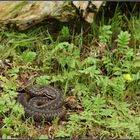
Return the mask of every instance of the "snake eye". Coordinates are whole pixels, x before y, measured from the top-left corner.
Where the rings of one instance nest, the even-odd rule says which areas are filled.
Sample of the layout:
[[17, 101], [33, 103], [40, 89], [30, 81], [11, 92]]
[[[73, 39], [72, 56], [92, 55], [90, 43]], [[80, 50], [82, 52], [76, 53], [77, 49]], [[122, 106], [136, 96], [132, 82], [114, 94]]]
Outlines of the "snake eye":
[[44, 104], [41, 102], [37, 102], [37, 106], [40, 106]]

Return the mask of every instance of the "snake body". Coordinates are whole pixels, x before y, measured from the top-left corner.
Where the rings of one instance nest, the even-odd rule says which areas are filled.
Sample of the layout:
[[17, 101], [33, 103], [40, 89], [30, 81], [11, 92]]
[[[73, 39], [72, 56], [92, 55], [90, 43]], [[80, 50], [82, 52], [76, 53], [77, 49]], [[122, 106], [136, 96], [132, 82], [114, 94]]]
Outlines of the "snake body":
[[63, 106], [64, 102], [63, 101], [63, 97], [62, 92], [55, 88], [51, 86], [47, 86], [39, 87], [41, 86], [30, 85], [24, 90], [27, 91], [20, 94], [19, 94], [18, 98], [18, 102], [22, 104], [24, 108], [26, 116], [29, 117], [33, 117], [35, 121], [40, 121], [44, 119], [46, 121], [52, 121], [56, 116], [60, 118], [60, 119], [64, 116], [66, 112]]

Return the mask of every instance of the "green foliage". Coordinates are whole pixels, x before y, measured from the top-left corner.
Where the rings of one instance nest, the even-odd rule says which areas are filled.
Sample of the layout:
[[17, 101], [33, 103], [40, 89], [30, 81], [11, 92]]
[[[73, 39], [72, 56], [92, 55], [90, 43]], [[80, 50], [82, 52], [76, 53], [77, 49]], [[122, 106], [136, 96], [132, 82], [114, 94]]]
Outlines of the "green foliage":
[[140, 19], [134, 16], [135, 17], [132, 17], [130, 21], [128, 19], [129, 23], [129, 28], [133, 34], [134, 38], [134, 40], [139, 41], [140, 37], [140, 31], [139, 33], [140, 27]]
[[36, 57], [36, 52], [27, 51], [23, 52], [22, 57], [22, 58], [25, 63], [29, 63], [34, 61]]
[[128, 48], [128, 46], [130, 39], [130, 33], [129, 35], [128, 31], [123, 32], [122, 30], [118, 36], [117, 43], [118, 43], [118, 47], [123, 48]]
[[[73, 137], [76, 135], [85, 136], [89, 133], [92, 134], [93, 132], [92, 130], [94, 129], [94, 134], [98, 134], [101, 137], [110, 137], [114, 136], [114, 137], [119, 135], [120, 137], [124, 135], [129, 133], [130, 134], [129, 137], [138, 137], [140, 136], [139, 129], [139, 122], [135, 122], [132, 118], [133, 111], [129, 110], [129, 106], [125, 103], [114, 100], [108, 102], [104, 97], [96, 96], [98, 97], [93, 98], [84, 102], [85, 110], [84, 112], [80, 113], [80, 115], [76, 114], [71, 115], [70, 121], [68, 123], [65, 129], [65, 131], [63, 130], [58, 131], [57, 133], [58, 135], [61, 134]], [[136, 118], [139, 119], [139, 117], [137, 114]], [[97, 128], [102, 128], [102, 132], [100, 129]], [[124, 132], [125, 134], [122, 133]]]
[[68, 40], [70, 36], [70, 32], [68, 27], [64, 26], [63, 27], [60, 32], [60, 37], [64, 39], [64, 40]]
[[[17, 136], [22, 135], [20, 136], [27, 134], [28, 132], [28, 128], [26, 128], [26, 124], [22, 123], [22, 117], [24, 114], [25, 113], [23, 107], [19, 104], [16, 103], [16, 98], [18, 93], [14, 90], [16, 90], [14, 81], [6, 79], [6, 78], [1, 76], [1, 80], [4, 82], [3, 85], [4, 93], [2, 93], [0, 100], [0, 118], [2, 118], [4, 123], [3, 127], [2, 127], [0, 132], [3, 138], [8, 138], [10, 136], [16, 137]], [[8, 115], [6, 118], [5, 114], [9, 114]]]
[[77, 47], [73, 44], [72, 43], [70, 44], [67, 42], [63, 42], [58, 44], [53, 48], [55, 49], [52, 49], [50, 58], [52, 59], [50, 60], [53, 60], [55, 64], [53, 65], [56, 65], [58, 63], [60, 67], [62, 70], [63, 71], [65, 72], [66, 70], [68, 71], [74, 69], [75, 69], [79, 66], [80, 52], [78, 48], [75, 48]]
[[109, 25], [104, 25], [100, 27], [99, 32], [100, 33], [99, 38], [100, 42], [106, 45], [110, 40], [111, 38], [112, 33], [111, 28], [111, 26]]
[[60, 129], [62, 130], [60, 130], [56, 133], [56, 137], [63, 138], [70, 137], [70, 133], [69, 135], [65, 130]]
[[50, 81], [50, 76], [46, 75], [38, 77], [37, 76], [36, 83], [39, 85], [48, 85], [50, 83], [49, 79]]
[[41, 139], [48, 139], [48, 136], [46, 135], [42, 135], [38, 138]]

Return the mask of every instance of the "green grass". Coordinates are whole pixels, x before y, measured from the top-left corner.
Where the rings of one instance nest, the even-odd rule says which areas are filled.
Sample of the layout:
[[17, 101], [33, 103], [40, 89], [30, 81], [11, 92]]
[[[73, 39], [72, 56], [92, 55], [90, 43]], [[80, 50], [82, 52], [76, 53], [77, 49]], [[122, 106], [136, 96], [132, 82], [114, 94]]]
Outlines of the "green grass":
[[[0, 83], [2, 90], [0, 96], [0, 127], [1, 125], [0, 136], [3, 138], [23, 137], [44, 138], [65, 138], [67, 137], [74, 138], [78, 137], [83, 138], [87, 137], [94, 138], [140, 138], [140, 103], [139, 99], [140, 73], [140, 59], [139, 50], [140, 40], [139, 42], [140, 35], [138, 31], [140, 27], [140, 17], [134, 14], [134, 10], [129, 19], [125, 14], [122, 14], [119, 6], [118, 4], [112, 19], [106, 19], [104, 12], [99, 23], [95, 20], [92, 26], [92, 31], [88, 34], [89, 40], [85, 41], [85, 36], [83, 36], [83, 30], [81, 27], [81, 33], [73, 35], [73, 34], [68, 27], [64, 26], [55, 40], [45, 27], [33, 28], [25, 32], [7, 31], [1, 31], [0, 36], [0, 58], [5, 65], [1, 70]], [[60, 124], [57, 119], [53, 122], [51, 127], [42, 121], [41, 128], [37, 127], [32, 119], [25, 119], [24, 114], [24, 110], [22, 106], [15, 101], [18, 94], [17, 90], [24, 87], [27, 82], [27, 79], [33, 79], [37, 84], [44, 85], [50, 84], [59, 87], [64, 93], [65, 100], [70, 96], [69, 94], [72, 90], [74, 95], [80, 104], [81, 103], [84, 109], [80, 114], [77, 114], [73, 111], [68, 122], [64, 125]], [[4, 62], [5, 58], [11, 60], [11, 66], [7, 66]], [[53, 133], [50, 135], [47, 130], [49, 128], [53, 129]]]

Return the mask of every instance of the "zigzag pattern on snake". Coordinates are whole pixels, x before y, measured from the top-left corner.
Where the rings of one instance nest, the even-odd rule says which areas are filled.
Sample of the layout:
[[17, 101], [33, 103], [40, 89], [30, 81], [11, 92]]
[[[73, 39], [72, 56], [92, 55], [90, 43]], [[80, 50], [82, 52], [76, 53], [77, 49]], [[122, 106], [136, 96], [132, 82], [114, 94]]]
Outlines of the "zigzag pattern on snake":
[[65, 115], [66, 111], [64, 107], [63, 106], [64, 103], [63, 98], [62, 92], [55, 88], [51, 86], [40, 86], [30, 85], [24, 90], [27, 91], [20, 94], [19, 95], [17, 101], [22, 104], [24, 108], [26, 116], [29, 117], [33, 117], [35, 121], [40, 121], [44, 119], [46, 120], [44, 121], [51, 121], [57, 116], [61, 119]]

